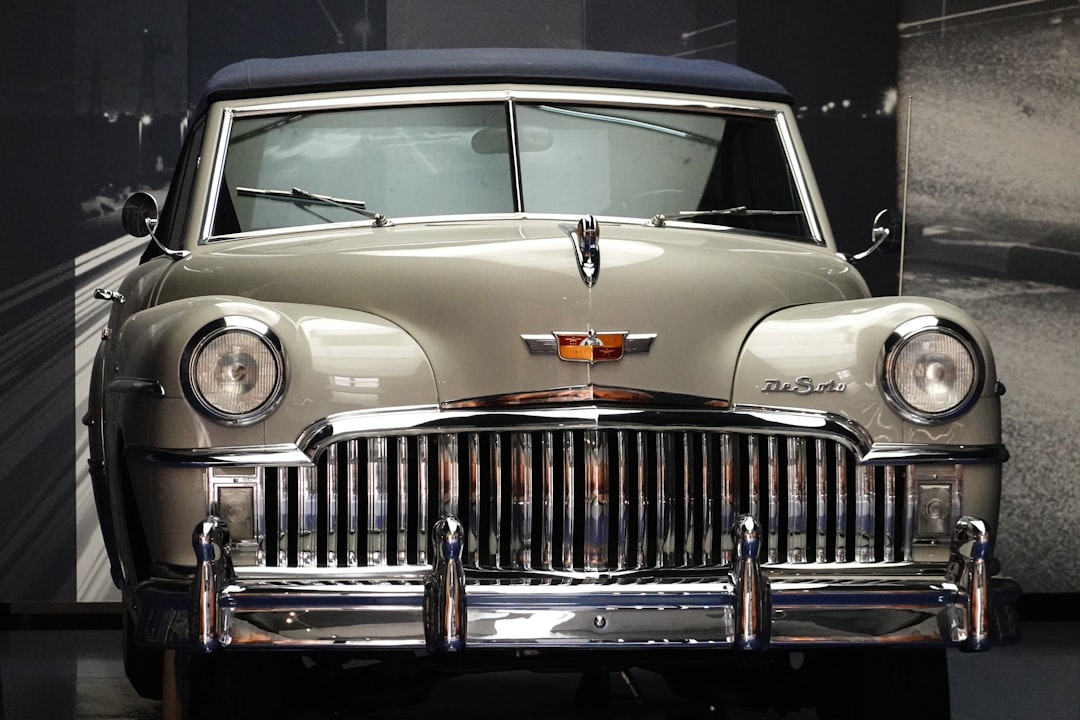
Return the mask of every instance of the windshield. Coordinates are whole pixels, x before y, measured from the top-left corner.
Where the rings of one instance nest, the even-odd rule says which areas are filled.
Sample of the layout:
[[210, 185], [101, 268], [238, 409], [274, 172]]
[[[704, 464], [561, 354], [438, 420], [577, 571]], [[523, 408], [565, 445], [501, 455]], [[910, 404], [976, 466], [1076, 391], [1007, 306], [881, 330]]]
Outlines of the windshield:
[[232, 125], [213, 229], [215, 235], [338, 222], [372, 221], [379, 225], [401, 218], [486, 214], [524, 213], [642, 218], [661, 225], [665, 219], [716, 225], [799, 238], [811, 236], [775, 119], [742, 114], [578, 105], [492, 102], [367, 108], [239, 118]]

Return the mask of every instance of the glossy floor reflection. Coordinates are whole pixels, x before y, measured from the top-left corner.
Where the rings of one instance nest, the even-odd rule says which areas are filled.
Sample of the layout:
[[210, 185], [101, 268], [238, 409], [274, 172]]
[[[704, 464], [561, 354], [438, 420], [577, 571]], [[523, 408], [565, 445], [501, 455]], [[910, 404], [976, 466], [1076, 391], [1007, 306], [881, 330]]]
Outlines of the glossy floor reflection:
[[[116, 630], [28, 630], [0, 632], [0, 720], [156, 720], [163, 715], [162, 704], [137, 698], [124, 677]], [[647, 719], [712, 717], [729, 719], [778, 717], [733, 709], [712, 708], [673, 693], [659, 675], [635, 669], [632, 674], [641, 699], [616, 674], [611, 677], [610, 694], [600, 706], [576, 699], [581, 677], [575, 673], [536, 674], [522, 671], [480, 674], [444, 681], [435, 691], [417, 702], [359, 713], [345, 712], [332, 716], [340, 720], [396, 718], [409, 719], [463, 716], [474, 718], [543, 718], [590, 717]], [[1080, 623], [1027, 623], [1023, 643], [979, 655], [950, 654], [949, 666], [954, 720], [1005, 718], [1012, 720], [1075, 720], [1080, 717]], [[329, 720], [329, 716], [305, 712], [296, 720]], [[815, 718], [811, 710], [785, 717]]]

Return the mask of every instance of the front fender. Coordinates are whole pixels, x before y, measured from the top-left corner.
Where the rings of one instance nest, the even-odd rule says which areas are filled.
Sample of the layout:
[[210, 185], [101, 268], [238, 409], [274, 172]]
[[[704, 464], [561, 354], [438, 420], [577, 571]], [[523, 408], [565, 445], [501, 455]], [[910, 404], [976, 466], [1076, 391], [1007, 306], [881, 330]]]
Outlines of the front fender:
[[[104, 383], [127, 444], [153, 448], [228, 447], [293, 443], [310, 422], [344, 411], [434, 403], [437, 397], [433, 373], [422, 349], [404, 330], [384, 319], [370, 314], [337, 308], [284, 303], [254, 302], [246, 299], [222, 296], [177, 300], [132, 314], [115, 333], [115, 362]], [[189, 400], [181, 379], [181, 360], [185, 350], [204, 327], [232, 316], [260, 321], [275, 335], [283, 350], [286, 379], [282, 401], [270, 416], [256, 424], [238, 427], [220, 423], [199, 411]]]
[[[829, 413], [845, 418], [863, 428], [875, 443], [895, 443], [949, 445], [995, 445], [1001, 442], [997, 375], [993, 355], [985, 335], [970, 316], [950, 304], [927, 298], [873, 298], [793, 307], [774, 312], [755, 327], [742, 348], [735, 375], [732, 400], [736, 406], [794, 409]], [[983, 355], [985, 375], [980, 396], [968, 412], [952, 421], [933, 425], [918, 424], [903, 418], [886, 402], [882, 385], [882, 370], [886, 344], [897, 328], [907, 321], [928, 316], [939, 318], [964, 328]]]

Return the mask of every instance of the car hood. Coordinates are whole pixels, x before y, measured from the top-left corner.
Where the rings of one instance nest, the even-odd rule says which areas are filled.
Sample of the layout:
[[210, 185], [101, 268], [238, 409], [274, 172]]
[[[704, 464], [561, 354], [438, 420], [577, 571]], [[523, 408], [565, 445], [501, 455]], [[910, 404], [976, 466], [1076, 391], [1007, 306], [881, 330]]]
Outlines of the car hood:
[[[737, 357], [749, 329], [774, 310], [795, 305], [867, 296], [866, 284], [856, 271], [825, 248], [734, 232], [674, 227], [655, 228], [602, 221], [600, 229], [600, 273], [593, 288], [583, 282], [570, 233], [575, 224], [556, 220], [516, 219], [491, 221], [406, 224], [381, 228], [330, 229], [205, 245], [171, 266], [159, 287], [158, 302], [205, 295], [241, 296], [261, 301], [347, 308], [377, 315], [399, 326], [420, 345], [432, 366], [440, 403], [593, 386], [660, 394], [671, 393], [721, 401], [729, 398]], [[656, 335], [647, 352], [627, 352], [619, 360], [589, 363], [564, 361], [556, 354], [537, 352], [521, 336], [587, 332]]]

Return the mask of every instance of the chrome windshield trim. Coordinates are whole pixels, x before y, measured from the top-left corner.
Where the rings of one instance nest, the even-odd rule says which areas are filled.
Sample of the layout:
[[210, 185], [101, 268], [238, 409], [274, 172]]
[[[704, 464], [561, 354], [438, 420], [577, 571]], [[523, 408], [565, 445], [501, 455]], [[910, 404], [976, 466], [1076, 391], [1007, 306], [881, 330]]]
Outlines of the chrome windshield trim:
[[[508, 121], [512, 123], [513, 177], [516, 207], [520, 209], [522, 191], [518, 157], [516, 153], [516, 103], [572, 104], [577, 103], [610, 107], [633, 107], [677, 111], [723, 113], [769, 119], [774, 122], [798, 191], [811, 237], [789, 239], [824, 247], [827, 243], [818, 218], [818, 208], [800, 170], [805, 170], [797, 152], [784, 104], [764, 101], [751, 104], [735, 99], [689, 93], [651, 91], [646, 94], [632, 94], [623, 89], [583, 87], [546, 86], [534, 83], [487, 83], [478, 89], [476, 85], [424, 86], [402, 89], [380, 89], [288, 96], [269, 102], [264, 99], [234, 100], [223, 104], [218, 115], [218, 131], [210, 152], [210, 167], [204, 176], [208, 180], [198, 233], [198, 246], [238, 238], [277, 234], [271, 231], [218, 235], [213, 234], [213, 225], [233, 121], [238, 119], [268, 114], [317, 112], [419, 104], [484, 103], [505, 103], [508, 107]], [[694, 229], [730, 232], [733, 228], [717, 225], [685, 223]], [[427, 217], [405, 218], [393, 217], [394, 224], [434, 221]], [[369, 221], [334, 224], [340, 226], [371, 227], [373, 223]], [[617, 218], [638, 225], [649, 218]], [[487, 216], [447, 216], [455, 219], [482, 218]], [[297, 227], [280, 229], [295, 233]]]
[[791, 179], [797, 188], [799, 199], [804, 209], [804, 217], [815, 244], [825, 247], [824, 233], [820, 224], [816, 207], [806, 179], [809, 168], [802, 165], [793, 136], [793, 132], [786, 120], [786, 116], [778, 113], [776, 123], [786, 156], [789, 162], [789, 169], [792, 175]]

